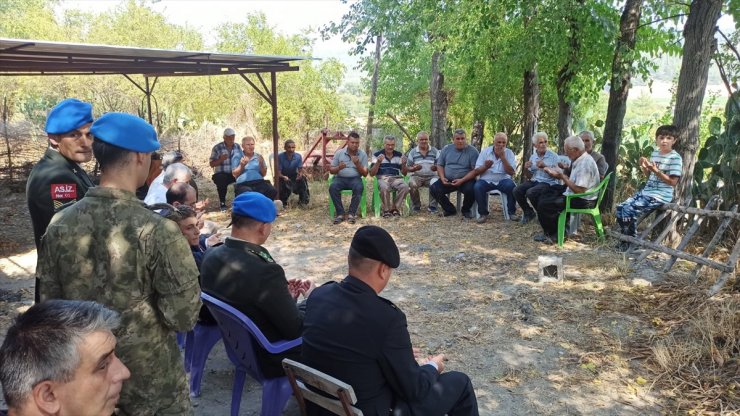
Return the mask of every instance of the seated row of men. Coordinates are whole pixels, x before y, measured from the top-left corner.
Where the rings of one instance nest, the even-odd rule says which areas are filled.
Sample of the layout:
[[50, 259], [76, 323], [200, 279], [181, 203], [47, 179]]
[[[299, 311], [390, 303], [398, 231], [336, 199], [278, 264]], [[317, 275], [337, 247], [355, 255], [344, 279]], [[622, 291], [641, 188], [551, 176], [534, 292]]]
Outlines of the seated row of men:
[[[566, 139], [565, 150], [570, 163], [564, 163], [556, 153], [548, 149], [546, 132], [538, 132], [531, 138], [535, 151], [523, 167], [531, 178], [517, 186], [513, 180], [517, 164], [515, 153], [507, 147], [508, 139], [505, 133], [496, 133], [492, 145], [480, 151], [467, 143], [465, 130], [459, 129], [454, 132], [453, 143], [439, 151], [430, 145], [428, 134], [421, 131], [417, 136], [418, 145], [406, 156], [395, 150], [395, 137], [387, 136], [384, 140], [384, 148], [373, 155], [371, 167], [367, 168], [367, 156], [359, 147], [359, 135], [351, 132], [346, 148], [336, 152], [329, 172], [335, 176], [328, 190], [338, 213], [333, 221], [335, 225], [345, 220], [354, 224], [363, 187], [361, 177], [368, 175], [377, 177], [383, 213], [383, 217], [399, 216], [407, 194], [411, 194], [413, 212], [421, 211], [419, 188], [429, 187], [430, 198], [429, 211], [436, 212], [438, 202], [442, 209], [442, 216], [457, 215], [457, 210], [447, 196], [454, 191], [464, 195], [461, 211], [466, 218], [474, 218], [473, 205], [477, 204], [478, 223], [484, 223], [489, 215], [488, 196], [490, 191], [497, 190], [506, 196], [508, 216], [513, 221], [521, 220], [516, 214], [516, 203], [524, 210], [521, 222], [526, 223], [538, 217], [545, 233], [536, 239], [549, 242], [554, 234], [552, 222], [564, 207], [564, 194], [581, 193], [596, 187], [608, 168], [604, 157], [593, 150], [593, 133], [586, 131]], [[346, 189], [353, 191], [349, 209], [345, 212], [341, 199], [341, 191]], [[591, 196], [577, 202], [583, 207], [592, 206], [597, 196]], [[408, 174], [408, 184], [404, 178]]]
[[[153, 152], [160, 148], [154, 128], [138, 117], [122, 113], [108, 113], [93, 121], [89, 105], [75, 101], [50, 117], [67, 139], [92, 151], [101, 169], [100, 186], [90, 188], [80, 200], [54, 215], [40, 240], [36, 275], [40, 302], [30, 310], [27, 320], [20, 318], [0, 349], [0, 379], [12, 415], [56, 414], [109, 415], [118, 400], [118, 415], [193, 415], [193, 410], [175, 333], [190, 331], [201, 316], [199, 265], [202, 269], [202, 288], [247, 313], [271, 339], [305, 335], [305, 350], [314, 344], [307, 322], [313, 311], [331, 313], [334, 318], [317, 317], [315, 323], [345, 325], [348, 305], [338, 300], [341, 293], [329, 294], [329, 287], [348, 288], [361, 300], [385, 307], [394, 319], [371, 324], [383, 332], [372, 339], [383, 344], [354, 356], [354, 377], [345, 380], [356, 384], [361, 407], [369, 414], [397, 409], [399, 414], [409, 414], [412, 408], [418, 414], [477, 414], [475, 395], [468, 378], [458, 373], [444, 373], [443, 356], [414, 358], [403, 314], [389, 302], [377, 296], [399, 264], [399, 250], [387, 232], [376, 227], [358, 229], [349, 257], [350, 274], [344, 282], [357, 281], [352, 284], [332, 284], [312, 292], [310, 283], [285, 279], [285, 274], [261, 245], [270, 234], [277, 211], [271, 200], [254, 191], [238, 195], [232, 213], [233, 235], [225, 244], [204, 250], [199, 245], [195, 211], [186, 204], [169, 207], [162, 214], [176, 214], [171, 221], [142, 204], [134, 192], [147, 181]], [[65, 328], [73, 322], [74, 311], [59, 306], [54, 299], [94, 301], [119, 314], [117, 319], [98, 309], [83, 311], [83, 318], [95, 314], [107, 322], [91, 325], [82, 322], [83, 329], [51, 335], [51, 339], [27, 339], [20, 323]], [[165, 195], [193, 200], [187, 183], [174, 183]], [[336, 342], [359, 342], [369, 345], [364, 338], [348, 339], [342, 327], [322, 327], [336, 336]], [[258, 279], [238, 297], [229, 298], [228, 292], [249, 276]], [[305, 316], [292, 301], [300, 294], [310, 295]], [[49, 306], [52, 315], [66, 314], [60, 322], [32, 313]], [[370, 327], [359, 318], [373, 320], [386, 315], [372, 313], [357, 317], [354, 328]], [[272, 314], [262, 307], [282, 315], [284, 320], [275, 323], [277, 334], [271, 332]], [[263, 263], [266, 268], [255, 271], [240, 268], [245, 264]], [[331, 374], [334, 370], [311, 360], [306, 361]], [[290, 297], [283, 305], [261, 300]], [[323, 350], [327, 361], [333, 352], [316, 348], [314, 358]], [[403, 376], [400, 386], [388, 369]], [[34, 356], [24, 353], [31, 350], [29, 343], [40, 351]], [[268, 358], [263, 363], [270, 372]]]

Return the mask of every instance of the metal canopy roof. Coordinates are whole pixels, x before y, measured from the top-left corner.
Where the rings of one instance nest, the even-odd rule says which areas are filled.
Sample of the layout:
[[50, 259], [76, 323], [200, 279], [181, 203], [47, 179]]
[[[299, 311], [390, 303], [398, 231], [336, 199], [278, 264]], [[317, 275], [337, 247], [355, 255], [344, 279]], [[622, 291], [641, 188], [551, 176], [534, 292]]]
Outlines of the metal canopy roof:
[[155, 49], [85, 44], [81, 44], [0, 38], [0, 76], [43, 75], [141, 74], [150, 77], [227, 75], [272, 72], [297, 71], [298, 66], [290, 66], [290, 62], [313, 59], [309, 57], [289, 56], [246, 55]]

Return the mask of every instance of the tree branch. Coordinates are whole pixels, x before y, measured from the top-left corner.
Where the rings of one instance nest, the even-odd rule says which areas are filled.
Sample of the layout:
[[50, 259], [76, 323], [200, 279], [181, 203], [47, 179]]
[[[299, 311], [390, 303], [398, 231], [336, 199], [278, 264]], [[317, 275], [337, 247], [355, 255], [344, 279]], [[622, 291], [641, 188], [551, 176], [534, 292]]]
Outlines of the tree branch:
[[654, 23], [656, 23], [667, 20], [675, 19], [675, 18], [687, 16], [686, 12], [681, 14], [679, 14], [672, 16], [655, 20], [644, 24], [639, 25], [637, 28], [638, 29], [644, 26], [648, 26]]
[[728, 37], [724, 34], [721, 30], [717, 29], [717, 32], [723, 37], [726, 42], [726, 44], [734, 53], [738, 61], [740, 61], [740, 54]]
[[412, 138], [408, 132], [399, 121], [396, 117], [389, 112], [387, 112], [386, 115], [391, 118], [400, 129], [407, 138], [407, 139], [413, 143], [413, 139]]
[[715, 63], [716, 63], [722, 80], [727, 90], [729, 95], [729, 99], [740, 113], [740, 105], [737, 101], [733, 92], [722, 63], [721, 58], [719, 54], [715, 54], [714, 57]]

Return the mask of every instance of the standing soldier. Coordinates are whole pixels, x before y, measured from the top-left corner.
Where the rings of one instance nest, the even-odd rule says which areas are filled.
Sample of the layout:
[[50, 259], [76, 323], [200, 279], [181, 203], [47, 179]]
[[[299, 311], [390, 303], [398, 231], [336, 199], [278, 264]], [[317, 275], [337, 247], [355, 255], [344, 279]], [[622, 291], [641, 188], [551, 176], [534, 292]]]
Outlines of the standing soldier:
[[37, 271], [41, 300], [51, 299], [94, 300], [121, 314], [121, 327], [116, 333], [118, 341], [117, 353], [131, 370], [131, 379], [124, 385], [119, 403], [119, 415], [193, 415], [187, 382], [174, 332], [186, 332], [194, 326], [201, 306], [198, 272], [189, 247], [177, 224], [145, 208], [136, 197], [135, 190], [144, 183], [148, 175], [152, 152], [160, 148], [154, 128], [140, 118], [128, 114], [108, 113], [94, 122], [90, 130], [95, 137], [92, 148], [101, 169], [100, 186], [91, 189], [83, 199], [54, 217], [41, 241]]
[[[41, 238], [55, 213], [81, 199], [94, 184], [79, 164], [92, 160], [92, 138], [90, 127], [93, 120], [91, 104], [74, 99], [65, 99], [49, 112], [45, 128], [48, 138], [49, 145], [44, 155], [34, 167], [28, 179], [26, 191], [28, 207], [32, 223], [36, 247], [39, 248]], [[35, 292], [35, 301], [39, 302], [38, 281], [36, 279]]]

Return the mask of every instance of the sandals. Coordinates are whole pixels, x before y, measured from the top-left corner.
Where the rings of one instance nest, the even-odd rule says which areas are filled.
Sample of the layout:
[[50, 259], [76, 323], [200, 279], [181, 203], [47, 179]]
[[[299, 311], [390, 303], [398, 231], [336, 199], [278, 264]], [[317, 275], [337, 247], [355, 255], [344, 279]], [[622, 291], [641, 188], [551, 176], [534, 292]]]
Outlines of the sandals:
[[356, 220], [354, 215], [349, 215], [347, 221], [350, 224], [355, 224]]
[[400, 212], [396, 209], [395, 209], [393, 210], [392, 210], [391, 214], [393, 214], [391, 215], [395, 217], [399, 217], [401, 216]]
[[393, 215], [391, 211], [384, 211], [382, 215], [383, 218], [389, 218]]
[[336, 216], [333, 221], [333, 224], [336, 225], [340, 223], [344, 220], [342, 216]]

